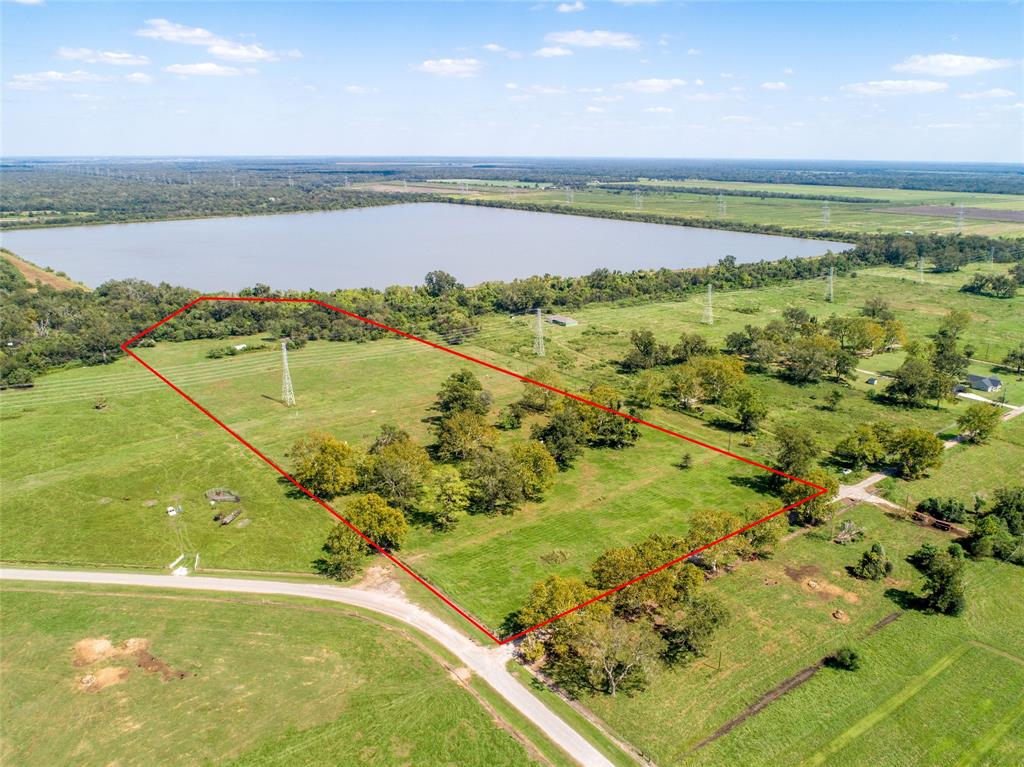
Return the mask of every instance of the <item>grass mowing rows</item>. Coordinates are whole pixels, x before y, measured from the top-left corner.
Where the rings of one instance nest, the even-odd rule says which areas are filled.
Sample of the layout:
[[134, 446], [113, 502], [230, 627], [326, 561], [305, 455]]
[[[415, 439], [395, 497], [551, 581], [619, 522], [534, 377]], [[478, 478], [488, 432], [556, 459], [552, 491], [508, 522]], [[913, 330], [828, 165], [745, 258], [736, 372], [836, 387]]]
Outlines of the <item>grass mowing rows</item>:
[[[302, 600], [205, 596], [103, 587], [64, 587], [6, 582], [3, 593], [4, 684], [0, 698], [4, 717], [3, 763], [62, 765], [150, 764], [325, 765], [350, 764], [522, 765], [535, 763], [524, 746], [483, 705], [498, 697], [484, 687], [475, 697], [447, 671], [458, 666], [442, 649], [406, 628], [354, 608], [326, 607]], [[149, 652], [186, 677], [169, 679], [138, 669], [134, 658], [116, 658], [75, 666], [73, 648], [82, 639], [105, 637], [116, 646], [131, 637], [150, 640]], [[515, 721], [515, 729], [553, 765], [572, 763], [526, 722]], [[81, 679], [88, 674], [101, 677], [103, 668], [129, 669], [121, 682], [93, 692], [81, 689]]]

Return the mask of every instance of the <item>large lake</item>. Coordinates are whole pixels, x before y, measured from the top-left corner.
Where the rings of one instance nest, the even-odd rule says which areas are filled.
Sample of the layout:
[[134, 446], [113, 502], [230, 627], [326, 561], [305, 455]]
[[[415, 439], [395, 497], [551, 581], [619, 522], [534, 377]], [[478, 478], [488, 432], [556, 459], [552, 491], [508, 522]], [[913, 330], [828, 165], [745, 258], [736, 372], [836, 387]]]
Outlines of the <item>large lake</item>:
[[428, 270], [444, 269], [466, 284], [549, 273], [565, 276], [584, 275], [600, 267], [623, 270], [706, 266], [730, 254], [741, 263], [848, 250], [851, 245], [824, 241], [471, 206], [425, 203], [327, 212], [12, 231], [0, 235], [3, 246], [40, 266], [49, 266], [93, 287], [109, 279], [140, 278], [155, 283], [164, 281], [206, 291], [235, 290], [262, 282], [279, 289], [374, 287], [420, 283]]

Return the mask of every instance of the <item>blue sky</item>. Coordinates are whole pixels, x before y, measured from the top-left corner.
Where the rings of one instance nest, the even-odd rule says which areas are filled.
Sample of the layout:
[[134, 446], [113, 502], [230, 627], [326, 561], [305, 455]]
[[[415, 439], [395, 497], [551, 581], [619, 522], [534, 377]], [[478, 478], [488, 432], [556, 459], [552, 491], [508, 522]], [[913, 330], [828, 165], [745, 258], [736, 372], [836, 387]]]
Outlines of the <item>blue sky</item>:
[[394, 154], [812, 158], [1024, 162], [1021, 6], [1016, 3], [762, 3], [583, 2], [430, 3], [122, 3], [2, 2], [3, 129], [0, 147], [4, 155], [241, 155]]

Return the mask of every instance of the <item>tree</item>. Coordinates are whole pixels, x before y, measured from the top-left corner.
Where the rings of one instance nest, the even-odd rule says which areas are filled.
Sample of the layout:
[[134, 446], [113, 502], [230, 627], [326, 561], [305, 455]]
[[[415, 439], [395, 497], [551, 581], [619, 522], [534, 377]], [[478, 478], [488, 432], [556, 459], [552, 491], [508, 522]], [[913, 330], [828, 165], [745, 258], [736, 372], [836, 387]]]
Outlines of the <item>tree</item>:
[[705, 509], [694, 512], [691, 518], [689, 529], [685, 538], [683, 548], [690, 551], [711, 545], [694, 558], [695, 562], [700, 564], [713, 572], [717, 571], [720, 561], [726, 563], [749, 553], [746, 539], [741, 536], [735, 536], [723, 540], [719, 540], [741, 527], [743, 523], [739, 517], [727, 511], [715, 509]]
[[826, 659], [826, 664], [833, 668], [841, 670], [854, 671], [859, 670], [861, 663], [860, 655], [855, 649], [845, 646], [840, 648]]
[[859, 424], [852, 433], [838, 443], [833, 452], [833, 458], [854, 468], [877, 465], [884, 461], [887, 451], [884, 441], [887, 435], [879, 431], [876, 424]]
[[701, 402], [704, 397], [704, 391], [697, 371], [693, 365], [688, 363], [674, 367], [669, 372], [668, 379], [667, 392], [671, 397], [677, 408], [684, 410], [689, 410]]
[[[516, 631], [526, 629], [563, 613], [597, 596], [599, 592], [588, 586], [578, 578], [553, 575], [534, 584], [522, 608], [516, 613], [513, 625]], [[537, 661], [545, 654], [555, 659], [568, 655], [585, 623], [590, 620], [602, 621], [610, 617], [611, 607], [604, 601], [599, 601], [567, 614], [557, 620], [535, 630], [525, 637], [520, 648], [528, 660]]]
[[827, 373], [835, 371], [841, 349], [838, 341], [823, 334], [797, 337], [786, 349], [783, 365], [789, 378], [796, 383], [807, 383], [820, 381]]
[[917, 506], [917, 510], [936, 519], [959, 523], [966, 521], [968, 509], [962, 502], [954, 498], [930, 497], [920, 502]]
[[[632, 623], [613, 616], [605, 620], [587, 620], [574, 643], [575, 654], [579, 659], [590, 687], [613, 696], [620, 690], [640, 690], [646, 686], [649, 670], [663, 650], [663, 641], [643, 623]], [[564, 672], [560, 675], [556, 665], [556, 676], [565, 676]]]
[[588, 444], [598, 447], [622, 448], [633, 444], [639, 439], [640, 433], [636, 423], [620, 414], [624, 407], [623, 397], [614, 389], [607, 386], [596, 386], [591, 388], [589, 396], [592, 401], [617, 412], [611, 412], [592, 406], [586, 407], [583, 412], [587, 425]]
[[369, 450], [369, 454], [374, 454], [386, 447], [393, 444], [410, 440], [409, 434], [397, 426], [390, 424], [385, 424], [381, 428], [379, 433]]
[[983, 443], [992, 435], [1001, 422], [1002, 416], [1000, 408], [993, 404], [977, 403], [970, 405], [967, 409], [957, 420], [957, 424], [962, 434], [968, 442], [977, 443]]
[[531, 432], [531, 436], [542, 443], [555, 460], [559, 468], [563, 470], [568, 469], [582, 453], [588, 438], [588, 427], [579, 404], [571, 400], [560, 410], [554, 414], [546, 425], [536, 425]]
[[843, 399], [843, 393], [838, 389], [831, 389], [826, 396], [826, 405], [827, 409], [833, 412], [837, 411]]
[[684, 363], [695, 357], [710, 355], [714, 353], [714, 349], [701, 334], [683, 332], [680, 337], [680, 341], [672, 350], [672, 356], [676, 362]]
[[333, 579], [342, 581], [347, 580], [357, 573], [367, 553], [365, 541], [345, 524], [339, 522], [333, 526], [322, 548], [323, 556], [314, 562], [314, 567], [320, 574]]
[[744, 383], [746, 378], [742, 360], [735, 357], [719, 355], [698, 357], [686, 364], [691, 367], [700, 383], [700, 387], [706, 400], [713, 403], [727, 403], [737, 388]]
[[943, 318], [940, 324], [939, 333], [948, 335], [956, 339], [971, 322], [971, 316], [968, 312], [957, 309], [950, 309]]
[[464, 460], [477, 451], [492, 447], [497, 442], [498, 432], [487, 420], [484, 416], [475, 411], [455, 411], [437, 423], [437, 441], [436, 445], [437, 455], [442, 461], [459, 461]]
[[365, 535], [386, 551], [400, 548], [408, 532], [408, 526], [405, 517], [401, 511], [388, 505], [382, 497], [374, 493], [369, 493], [354, 497], [346, 506], [347, 518]]
[[775, 437], [776, 447], [774, 455], [774, 466], [780, 471], [788, 475], [801, 477], [806, 473], [821, 454], [821, 449], [812, 431], [806, 426], [791, 424], [781, 424], [775, 431]]
[[1024, 484], [997, 489], [994, 493], [993, 503], [990, 512], [1006, 521], [1009, 529], [1014, 535], [1024, 535]]
[[942, 382], [938, 380], [932, 366], [925, 360], [909, 355], [900, 368], [895, 371], [890, 382], [886, 388], [886, 394], [893, 399], [915, 406], [922, 406], [926, 400], [938, 396], [941, 390]]
[[956, 544], [951, 544], [948, 550], [933, 555], [924, 571], [925, 582], [923, 588], [925, 604], [932, 610], [949, 615], [960, 615], [966, 607], [966, 590], [964, 582], [964, 570], [965, 562], [962, 549]]
[[[608, 549], [595, 560], [591, 567], [590, 585], [602, 591], [614, 588], [677, 558], [686, 552], [679, 540], [653, 535], [643, 541], [628, 547]], [[643, 613], [655, 612], [691, 595], [703, 580], [703, 576], [692, 564], [686, 563], [661, 570], [617, 592], [611, 599], [616, 614], [633, 618]]]
[[295, 442], [288, 454], [293, 460], [291, 475], [309, 491], [321, 498], [327, 500], [351, 491], [356, 486], [358, 478], [357, 473], [358, 457], [354, 449], [346, 443], [325, 432], [313, 432]]
[[658, 343], [652, 331], [645, 329], [631, 331], [630, 340], [632, 347], [627, 353], [621, 364], [627, 370], [638, 370], [647, 369], [664, 364], [669, 361], [670, 355], [669, 346]]
[[465, 513], [469, 506], [470, 492], [469, 486], [463, 479], [458, 469], [450, 465], [435, 466], [426, 486], [424, 496], [419, 507], [420, 511], [428, 518], [436, 529], [446, 531], [453, 529], [461, 516]]
[[[523, 394], [520, 403], [525, 409], [534, 412], [551, 412], [561, 405], [565, 400], [564, 396], [545, 388], [529, 382], [523, 382]], [[529, 372], [527, 377], [533, 380], [558, 389], [564, 389], [563, 379], [551, 365], [542, 365]]]
[[890, 459], [896, 466], [898, 472], [904, 479], [916, 479], [922, 477], [930, 469], [941, 465], [944, 449], [943, 442], [928, 430], [911, 427], [894, 432], [887, 446]]
[[717, 596], [703, 592], [697, 594], [685, 607], [669, 617], [663, 633], [666, 643], [664, 655], [668, 663], [677, 663], [692, 657], [697, 657], [705, 655], [716, 632], [728, 623], [730, 617], [727, 609]]
[[430, 327], [442, 337], [445, 342], [454, 345], [464, 343], [480, 331], [476, 320], [472, 318], [463, 311], [458, 309], [452, 309], [448, 311], [438, 311], [431, 323]]
[[[772, 556], [787, 527], [787, 520], [783, 513], [747, 529], [741, 534], [746, 540], [752, 555], [759, 559], [767, 559]], [[776, 503], [766, 501], [746, 506], [742, 519], [746, 525], [765, 518], [778, 510]]]
[[664, 375], [655, 370], [642, 370], [636, 378], [630, 390], [630, 400], [640, 408], [649, 408], [658, 402], [666, 385], [666, 379]]
[[449, 376], [443, 384], [438, 394], [436, 405], [437, 410], [446, 415], [461, 412], [468, 412], [484, 415], [488, 412], [492, 400], [490, 394], [484, 391], [482, 384], [473, 372], [467, 369], [463, 369]]
[[861, 315], [874, 319], [879, 322], [894, 319], [895, 316], [888, 301], [876, 296], [872, 296], [867, 299], [861, 310]]
[[755, 432], [762, 421], [767, 417], [769, 410], [764, 398], [759, 392], [748, 386], [742, 386], [736, 390], [734, 397], [736, 404], [740, 428], [746, 432]]
[[458, 290], [462, 290], [465, 287], [459, 283], [455, 277], [444, 271], [436, 270], [427, 273], [424, 279], [424, 287], [429, 296], [437, 298]]
[[982, 517], [975, 523], [967, 542], [968, 547], [972, 555], [977, 558], [990, 557], [1010, 561], [1014, 561], [1018, 564], [1024, 564], [1024, 538], [1016, 536], [1011, 533], [1005, 520], [994, 514], [990, 513]]
[[874, 543], [869, 550], [864, 552], [858, 564], [853, 567], [854, 574], [861, 578], [877, 581], [890, 575], [893, 569], [893, 563], [886, 557], [884, 549], [880, 543]]
[[1003, 360], [1003, 364], [1013, 370], [1014, 374], [1021, 375], [1024, 371], [1024, 342], [1016, 348], [1007, 353]]
[[[795, 523], [803, 525], [820, 525], [832, 518], [835, 512], [834, 502], [839, 488], [839, 482], [833, 475], [819, 468], [814, 468], [802, 476], [810, 483], [825, 488], [826, 492], [795, 507], [791, 513]], [[782, 497], [786, 506], [795, 503], [816, 492], [815, 488], [799, 482], [790, 482], [782, 487]]]
[[508, 452], [514, 471], [519, 478], [522, 488], [522, 496], [527, 500], [540, 500], [546, 490], [550, 488], [558, 471], [557, 465], [554, 459], [541, 443], [535, 440], [530, 440], [512, 445]]
[[388, 502], [402, 509], [409, 509], [415, 506], [422, 494], [424, 485], [431, 473], [431, 462], [425, 449], [410, 440], [406, 439], [388, 444], [371, 453], [367, 460], [362, 484], [365, 489], [381, 496]]

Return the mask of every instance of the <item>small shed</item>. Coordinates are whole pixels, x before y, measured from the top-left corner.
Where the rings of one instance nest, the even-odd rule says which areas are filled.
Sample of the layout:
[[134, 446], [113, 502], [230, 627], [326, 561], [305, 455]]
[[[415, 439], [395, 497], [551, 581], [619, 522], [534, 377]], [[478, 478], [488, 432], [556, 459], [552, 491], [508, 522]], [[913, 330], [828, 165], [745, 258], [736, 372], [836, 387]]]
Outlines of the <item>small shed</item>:
[[562, 315], [552, 314], [547, 317], [548, 322], [557, 325], [567, 327], [578, 325], [578, 321], [570, 317]]
[[995, 376], [981, 376], [970, 374], [967, 377], [970, 388], [978, 391], [991, 392], [999, 391], [1003, 385], [1000, 379]]
[[867, 385], [873, 386], [877, 385], [878, 381], [877, 377], [872, 377], [867, 379], [866, 384], [867, 382]]

